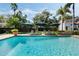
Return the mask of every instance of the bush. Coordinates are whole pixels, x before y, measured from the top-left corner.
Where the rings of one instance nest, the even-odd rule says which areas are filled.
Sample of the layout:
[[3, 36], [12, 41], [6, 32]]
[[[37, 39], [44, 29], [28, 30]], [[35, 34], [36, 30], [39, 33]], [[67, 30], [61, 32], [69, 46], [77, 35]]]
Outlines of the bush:
[[6, 31], [2, 29], [0, 29], [0, 34], [7, 32]]
[[79, 35], [79, 31], [75, 31], [74, 30], [73, 35]]
[[61, 33], [59, 32], [55, 32], [54, 31], [55, 35], [59, 35]]
[[59, 35], [72, 35], [72, 32], [70, 31], [64, 31], [59, 33], [61, 34]]
[[57, 32], [52, 32], [50, 31], [45, 34], [47, 35], [58, 35], [60, 33], [56, 31]]
[[18, 32], [18, 29], [12, 29], [11, 32]]

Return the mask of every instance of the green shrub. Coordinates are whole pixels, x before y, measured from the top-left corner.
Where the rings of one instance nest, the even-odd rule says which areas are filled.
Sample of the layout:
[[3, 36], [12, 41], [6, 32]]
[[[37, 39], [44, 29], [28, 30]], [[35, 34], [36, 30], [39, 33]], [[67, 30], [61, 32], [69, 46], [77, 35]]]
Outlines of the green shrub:
[[18, 32], [18, 29], [12, 29], [11, 32]]
[[79, 35], [79, 31], [75, 31], [74, 30], [73, 35]]
[[55, 32], [55, 36], [56, 35], [60, 34], [60, 32]]

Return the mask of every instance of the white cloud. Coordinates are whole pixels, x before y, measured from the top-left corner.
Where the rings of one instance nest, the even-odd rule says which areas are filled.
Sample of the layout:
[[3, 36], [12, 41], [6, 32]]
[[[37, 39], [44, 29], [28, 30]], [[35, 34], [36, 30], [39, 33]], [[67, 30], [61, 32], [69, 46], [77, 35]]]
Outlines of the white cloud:
[[26, 13], [36, 13], [36, 12], [30, 9], [25, 9], [21, 12]]
[[25, 9], [21, 12], [24, 14], [31, 15], [33, 15], [37, 13], [37, 11], [34, 11], [30, 9]]
[[27, 15], [27, 19], [29, 19], [32, 23], [32, 19], [35, 15], [36, 14], [39, 12], [29, 9], [24, 9], [22, 12], [22, 13]]
[[0, 11], [0, 15], [8, 15], [9, 13], [9, 15], [13, 14], [13, 11], [11, 10], [7, 11]]
[[[26, 9], [22, 10], [23, 15], [27, 14], [25, 15], [27, 15], [27, 19], [31, 21], [32, 22], [33, 17], [38, 13], [40, 13], [44, 10], [46, 9], [51, 13], [54, 15], [56, 12], [56, 10], [48, 9], [49, 8], [45, 8], [38, 10]], [[0, 15], [9, 15], [7, 14], [12, 15], [13, 13], [13, 11], [11, 10], [7, 11], [0, 11]]]
[[[50, 13], [52, 13], [53, 16], [55, 16], [56, 12], [56, 10], [54, 10], [50, 9], [44, 8], [39, 10], [35, 11], [37, 10], [25, 9], [23, 10], [22, 13], [27, 15], [27, 19], [31, 21], [31, 23], [33, 18], [37, 13], [41, 13], [43, 10], [47, 9]], [[51, 17], [52, 19], [52, 16]]]

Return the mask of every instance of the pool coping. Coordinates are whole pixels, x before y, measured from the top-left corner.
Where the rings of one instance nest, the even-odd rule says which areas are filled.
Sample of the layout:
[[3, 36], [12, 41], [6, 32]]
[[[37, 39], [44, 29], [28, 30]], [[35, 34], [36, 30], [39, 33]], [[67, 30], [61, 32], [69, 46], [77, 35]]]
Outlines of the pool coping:
[[[65, 36], [59, 35], [37, 35], [25, 34], [19, 34], [16, 36], [25, 36], [29, 37], [30, 36], [35, 36], [33, 37], [38, 36], [51, 36], [54, 37], [52, 36], [59, 37], [69, 37], [73, 35], [64, 35]], [[14, 37], [14, 35], [12, 34], [0, 34], [0, 40], [2, 40], [12, 37]], [[73, 36], [73, 37], [74, 37], [75, 36]]]
[[79, 35], [74, 35], [71, 37], [78, 38], [79, 40]]

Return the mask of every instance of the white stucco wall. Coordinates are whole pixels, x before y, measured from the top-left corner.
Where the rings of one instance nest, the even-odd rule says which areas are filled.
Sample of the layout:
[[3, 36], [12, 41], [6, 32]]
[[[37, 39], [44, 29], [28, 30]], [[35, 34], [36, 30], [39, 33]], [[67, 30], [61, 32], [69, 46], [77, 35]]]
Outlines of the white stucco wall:
[[[71, 23], [72, 25], [71, 21], [73, 20], [65, 20], [63, 24], [63, 29], [65, 32], [67, 26], [68, 28], [68, 30], [71, 31], [72, 29]], [[59, 24], [60, 22], [59, 29], [61, 32], [62, 28], [62, 20], [60, 20]]]
[[[60, 20], [59, 25], [60, 23], [59, 28], [60, 32], [62, 29], [62, 20]], [[63, 30], [65, 31], [66, 30], [65, 21], [63, 24]]]

